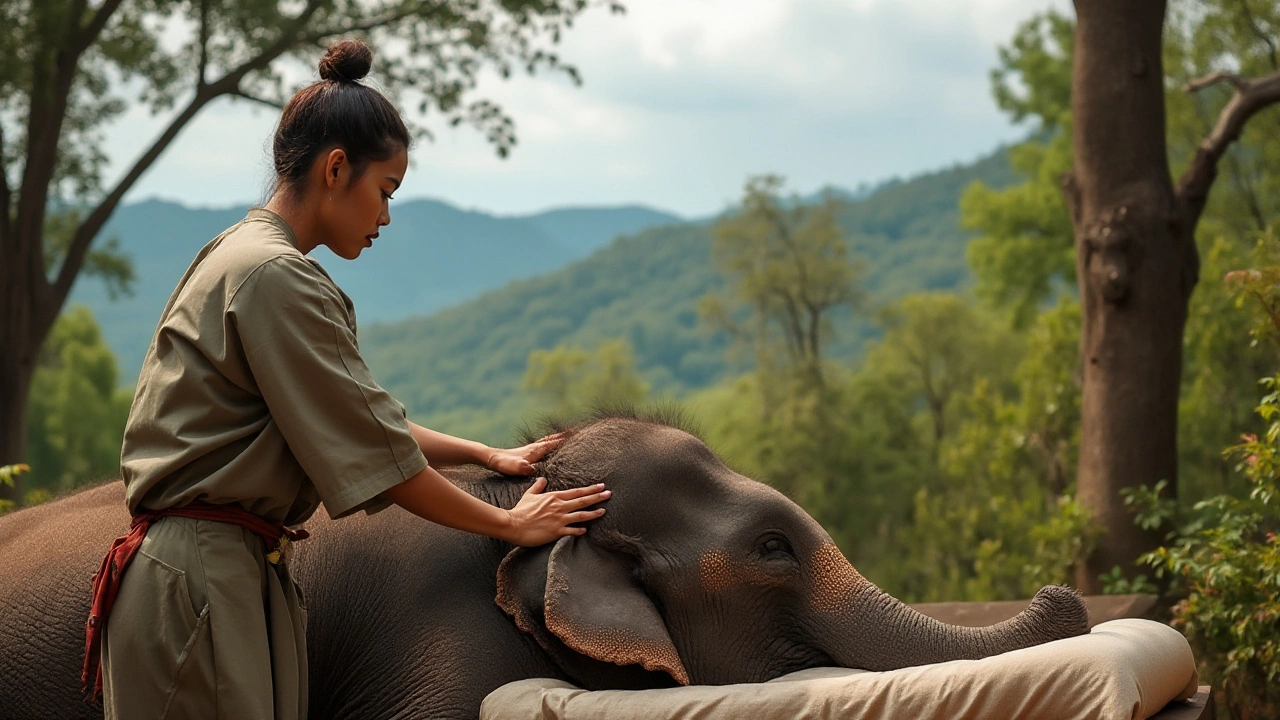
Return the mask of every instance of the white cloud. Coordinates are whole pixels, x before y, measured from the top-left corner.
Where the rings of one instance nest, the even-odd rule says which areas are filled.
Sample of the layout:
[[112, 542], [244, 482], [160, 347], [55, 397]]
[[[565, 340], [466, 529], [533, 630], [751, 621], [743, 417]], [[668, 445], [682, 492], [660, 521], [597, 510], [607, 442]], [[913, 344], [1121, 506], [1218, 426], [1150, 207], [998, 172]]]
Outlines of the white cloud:
[[[520, 142], [509, 160], [498, 160], [477, 134], [467, 129], [438, 131], [437, 142], [420, 146], [401, 197], [431, 195], [482, 208], [510, 212], [564, 204], [643, 202], [690, 214], [709, 213], [736, 197], [747, 174], [780, 171], [802, 192], [830, 183], [849, 186], [968, 160], [1021, 133], [993, 108], [986, 75], [997, 59], [995, 50], [1027, 16], [1051, 6], [1068, 11], [1065, 0], [636, 0], [631, 0], [625, 17], [596, 12], [581, 19], [558, 52], [581, 69], [586, 84], [577, 88], [557, 77], [485, 78], [480, 89], [515, 116]], [[269, 165], [264, 153], [275, 118], [270, 112], [226, 101], [204, 113], [136, 189], [132, 197], [157, 195], [205, 205], [258, 199]], [[137, 153], [158, 128], [138, 110], [110, 133], [111, 156], [124, 159]]]

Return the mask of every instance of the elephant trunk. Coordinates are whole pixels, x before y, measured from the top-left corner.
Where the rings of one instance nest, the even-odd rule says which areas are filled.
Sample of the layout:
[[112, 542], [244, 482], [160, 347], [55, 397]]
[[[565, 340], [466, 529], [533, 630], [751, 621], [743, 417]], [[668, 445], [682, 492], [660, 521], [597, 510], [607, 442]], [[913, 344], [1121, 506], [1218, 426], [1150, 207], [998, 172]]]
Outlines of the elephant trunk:
[[1038, 592], [1028, 608], [1015, 617], [992, 626], [976, 628], [949, 625], [919, 613], [884, 592], [857, 572], [833, 544], [826, 544], [815, 553], [812, 565], [812, 602], [816, 627], [815, 644], [841, 666], [877, 671], [962, 659], [976, 659], [1088, 633], [1088, 612], [1076, 591], [1062, 586], [1046, 586]]

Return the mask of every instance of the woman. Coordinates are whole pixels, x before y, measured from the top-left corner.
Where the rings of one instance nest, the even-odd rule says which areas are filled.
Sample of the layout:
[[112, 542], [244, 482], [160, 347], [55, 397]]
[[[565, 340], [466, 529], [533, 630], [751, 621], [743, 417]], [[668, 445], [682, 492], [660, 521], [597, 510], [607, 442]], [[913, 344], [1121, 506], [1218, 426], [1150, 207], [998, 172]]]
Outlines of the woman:
[[304, 522], [322, 501], [333, 518], [394, 503], [428, 520], [526, 546], [585, 531], [580, 524], [603, 515], [604, 509], [587, 510], [609, 497], [602, 486], [546, 494], [540, 477], [511, 511], [487, 505], [448, 482], [431, 467], [473, 462], [510, 475], [533, 475], [533, 465], [560, 442], [555, 436], [515, 450], [495, 450], [408, 423], [403, 408], [374, 382], [358, 352], [353, 305], [308, 253], [322, 244], [344, 259], [356, 259], [390, 221], [388, 202], [405, 175], [410, 137], [398, 112], [380, 93], [357, 82], [370, 70], [372, 54], [365, 44], [349, 40], [332, 46], [319, 65], [322, 80], [299, 91], [284, 109], [273, 143], [277, 184], [269, 202], [207, 245], [187, 270], [165, 308], [142, 369], [124, 438], [121, 465], [133, 530], [114, 544], [97, 577], [86, 646], [85, 681], [94, 682], [98, 650], [107, 718], [305, 718], [307, 697], [305, 610], [281, 557], [286, 526]]

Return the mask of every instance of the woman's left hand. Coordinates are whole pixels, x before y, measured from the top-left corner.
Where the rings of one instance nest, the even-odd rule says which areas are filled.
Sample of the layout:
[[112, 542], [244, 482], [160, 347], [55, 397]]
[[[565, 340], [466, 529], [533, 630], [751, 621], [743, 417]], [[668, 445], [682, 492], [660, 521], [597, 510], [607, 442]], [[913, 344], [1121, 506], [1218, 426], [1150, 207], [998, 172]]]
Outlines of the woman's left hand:
[[525, 446], [511, 449], [493, 449], [488, 456], [485, 466], [492, 471], [513, 476], [528, 476], [536, 474], [534, 465], [559, 446], [565, 438], [565, 433], [557, 433], [542, 438]]

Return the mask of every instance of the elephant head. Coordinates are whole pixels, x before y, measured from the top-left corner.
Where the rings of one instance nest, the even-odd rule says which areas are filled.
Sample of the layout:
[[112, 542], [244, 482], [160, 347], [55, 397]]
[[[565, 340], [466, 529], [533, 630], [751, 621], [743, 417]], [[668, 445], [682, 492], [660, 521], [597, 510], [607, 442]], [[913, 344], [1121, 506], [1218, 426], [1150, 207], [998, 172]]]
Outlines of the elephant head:
[[975, 659], [1087, 632], [1087, 609], [1073, 589], [1053, 586], [1043, 588], [1023, 614], [985, 629], [950, 626], [919, 614], [873, 585], [848, 562], [821, 526], [780, 492], [732, 471], [692, 434], [658, 422], [618, 417], [599, 420], [576, 431], [541, 468], [553, 490], [603, 481], [613, 492], [607, 514], [580, 536], [565, 537], [548, 546], [511, 550], [498, 569], [497, 602], [578, 683], [589, 688], [637, 688], [679, 684], [721, 684], [764, 681], [792, 671], [826, 665], [881, 670], [959, 659]]

